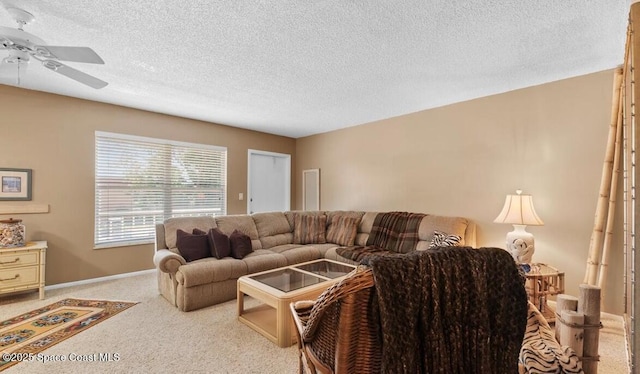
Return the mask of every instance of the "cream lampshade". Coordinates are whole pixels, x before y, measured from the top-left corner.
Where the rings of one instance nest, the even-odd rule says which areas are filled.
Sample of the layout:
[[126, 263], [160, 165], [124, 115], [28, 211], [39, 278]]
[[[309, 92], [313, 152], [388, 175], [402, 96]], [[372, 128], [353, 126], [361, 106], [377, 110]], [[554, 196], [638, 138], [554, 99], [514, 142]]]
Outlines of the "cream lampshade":
[[508, 233], [506, 237], [506, 243], [507, 249], [512, 255], [514, 259], [517, 263], [531, 263], [533, 254], [535, 250], [534, 245], [534, 239], [533, 235], [525, 230], [526, 225], [542, 225], [544, 224], [535, 211], [531, 195], [523, 195], [521, 190], [517, 190], [515, 195], [507, 195], [503, 209], [494, 222], [513, 224], [514, 230]]

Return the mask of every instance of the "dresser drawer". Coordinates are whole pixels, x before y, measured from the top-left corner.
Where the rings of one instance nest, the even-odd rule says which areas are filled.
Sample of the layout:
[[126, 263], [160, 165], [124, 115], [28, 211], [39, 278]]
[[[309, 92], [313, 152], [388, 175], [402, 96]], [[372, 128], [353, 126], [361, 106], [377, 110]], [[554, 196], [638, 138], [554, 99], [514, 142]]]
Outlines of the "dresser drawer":
[[39, 280], [38, 277], [38, 266], [29, 267], [10, 269], [0, 269], [0, 290], [7, 288], [11, 288], [24, 286], [37, 284]]
[[22, 252], [13, 252], [0, 254], [0, 270], [9, 268], [25, 266], [32, 265], [37, 265], [38, 261], [39, 251], [24, 251]]

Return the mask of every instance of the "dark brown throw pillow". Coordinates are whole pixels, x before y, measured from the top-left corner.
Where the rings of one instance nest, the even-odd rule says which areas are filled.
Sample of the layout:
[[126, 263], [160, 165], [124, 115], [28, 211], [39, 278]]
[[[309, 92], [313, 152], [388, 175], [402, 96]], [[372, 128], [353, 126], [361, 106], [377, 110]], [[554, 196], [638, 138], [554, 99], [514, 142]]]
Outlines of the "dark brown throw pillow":
[[213, 256], [219, 259], [230, 256], [231, 254], [231, 248], [230, 239], [218, 228], [214, 228], [209, 230], [208, 235], [209, 245]]
[[294, 220], [294, 233], [293, 244], [322, 244], [326, 243], [326, 238], [325, 236], [327, 215], [312, 215], [296, 214]]
[[231, 256], [237, 259], [242, 259], [253, 251], [250, 237], [244, 234], [236, 229], [229, 237], [230, 244], [231, 250]]
[[208, 234], [204, 231], [197, 228], [195, 228], [192, 230], [192, 234], [197, 235], [205, 235]]
[[211, 253], [209, 249], [208, 237], [206, 233], [204, 235], [200, 234], [191, 234], [179, 229], [177, 231], [177, 239], [176, 244], [179, 251], [188, 263], [189, 262], [208, 257], [211, 257]]

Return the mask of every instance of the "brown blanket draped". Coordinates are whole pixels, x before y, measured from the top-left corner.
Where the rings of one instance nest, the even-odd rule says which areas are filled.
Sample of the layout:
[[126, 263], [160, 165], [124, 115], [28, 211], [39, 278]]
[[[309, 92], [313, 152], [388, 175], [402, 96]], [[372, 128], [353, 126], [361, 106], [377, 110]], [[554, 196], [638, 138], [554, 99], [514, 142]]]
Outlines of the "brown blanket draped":
[[391, 212], [387, 213], [381, 213], [376, 216], [368, 239], [366, 245], [379, 247], [394, 252], [403, 253], [407, 253], [414, 250], [418, 241], [418, 229], [421, 221], [425, 214], [418, 213], [398, 212]]
[[366, 246], [361, 246], [341, 247], [336, 250], [338, 255], [353, 261], [360, 262], [366, 257], [374, 254], [379, 255], [393, 255], [399, 253], [406, 253], [414, 251], [419, 240], [418, 231], [421, 221], [425, 214], [418, 213], [398, 212], [390, 212], [388, 213], [380, 213], [375, 217], [372, 228], [367, 241]]
[[382, 367], [384, 373], [434, 373], [460, 374], [477, 373], [510, 374], [518, 372], [518, 357], [525, 329], [527, 316], [527, 298], [523, 280], [511, 256], [504, 250], [497, 248], [448, 247], [435, 250], [415, 252], [409, 254], [390, 257], [372, 255], [364, 261], [372, 267], [378, 300], [382, 339]]

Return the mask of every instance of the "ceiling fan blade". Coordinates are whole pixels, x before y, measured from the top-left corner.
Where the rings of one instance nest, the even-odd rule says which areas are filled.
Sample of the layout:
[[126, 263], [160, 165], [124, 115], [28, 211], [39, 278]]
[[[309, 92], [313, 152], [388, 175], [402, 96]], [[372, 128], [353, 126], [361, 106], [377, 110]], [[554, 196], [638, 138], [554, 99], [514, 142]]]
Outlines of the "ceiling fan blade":
[[89, 47], [80, 47], [58, 46], [45, 46], [39, 45], [35, 47], [36, 54], [40, 57], [52, 58], [64, 61], [80, 62], [85, 63], [104, 64], [104, 62], [100, 56]]
[[75, 69], [56, 61], [52, 60], [45, 60], [41, 63], [47, 68], [72, 79], [96, 89], [103, 88], [109, 84], [97, 78], [87, 74]]

